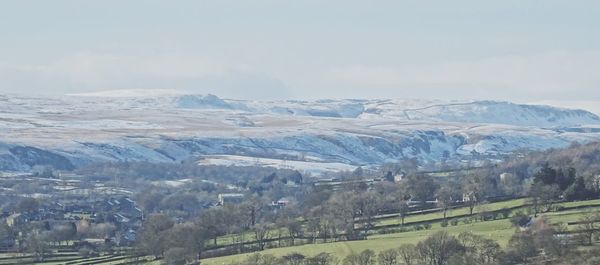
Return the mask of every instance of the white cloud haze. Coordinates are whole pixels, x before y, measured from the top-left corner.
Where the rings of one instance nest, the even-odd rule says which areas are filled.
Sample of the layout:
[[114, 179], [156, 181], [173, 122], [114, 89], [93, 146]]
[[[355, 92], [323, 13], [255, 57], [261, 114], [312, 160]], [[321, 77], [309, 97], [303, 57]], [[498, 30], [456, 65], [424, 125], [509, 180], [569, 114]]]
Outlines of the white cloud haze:
[[182, 90], [199, 93], [212, 93], [231, 98], [239, 97], [257, 99], [283, 99], [289, 97], [286, 87], [281, 81], [261, 73], [253, 72], [252, 68], [244, 65], [227, 65], [217, 62], [212, 62], [197, 58], [193, 58], [177, 54], [150, 56], [140, 56], [105, 54], [81, 53], [58, 60], [46, 65], [33, 65], [13, 67], [0, 67], [0, 87], [9, 89], [3, 92], [13, 92], [37, 94], [62, 94], [125, 89], [165, 89]]
[[416, 65], [407, 65], [400, 67], [354, 66], [332, 70], [332, 77], [351, 86], [363, 86], [409, 88], [418, 88], [427, 93], [446, 89], [456, 97], [490, 97], [499, 98], [512, 95], [516, 99], [531, 98], [549, 98], [576, 99], [581, 95], [589, 93], [585, 98], [600, 100], [600, 93], [596, 92], [600, 83], [600, 75], [595, 74], [600, 67], [600, 51], [575, 52], [567, 51], [558, 51], [550, 53], [521, 56], [500, 56], [471, 61], [444, 62], [436, 64]]
[[600, 68], [600, 19], [594, 11], [600, 9], [600, 2], [581, 0], [566, 1], [562, 0], [452, 1], [311, 1], [286, 2], [272, 0], [256, 1], [115, 1], [9, 1], [0, 10], [0, 93], [59, 94], [121, 89], [169, 89], [216, 94], [223, 97], [257, 99], [310, 98], [382, 98], [498, 99], [525, 102], [558, 101], [600, 101], [599, 89], [600, 77], [595, 70]]

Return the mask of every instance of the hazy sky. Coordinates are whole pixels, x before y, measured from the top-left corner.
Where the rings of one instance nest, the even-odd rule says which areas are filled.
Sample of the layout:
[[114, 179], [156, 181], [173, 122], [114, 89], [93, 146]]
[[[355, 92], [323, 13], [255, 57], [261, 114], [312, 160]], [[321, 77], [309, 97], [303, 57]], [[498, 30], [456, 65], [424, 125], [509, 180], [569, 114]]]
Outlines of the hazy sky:
[[396, 1], [224, 0], [213, 1], [53, 0], [4, 0], [0, 7], [0, 93], [58, 94], [120, 89], [176, 89], [202, 93], [211, 93], [230, 98], [267, 99], [296, 98], [393, 98], [498, 99], [525, 102], [600, 101], [600, 1], [555, 0], [441, 1]]

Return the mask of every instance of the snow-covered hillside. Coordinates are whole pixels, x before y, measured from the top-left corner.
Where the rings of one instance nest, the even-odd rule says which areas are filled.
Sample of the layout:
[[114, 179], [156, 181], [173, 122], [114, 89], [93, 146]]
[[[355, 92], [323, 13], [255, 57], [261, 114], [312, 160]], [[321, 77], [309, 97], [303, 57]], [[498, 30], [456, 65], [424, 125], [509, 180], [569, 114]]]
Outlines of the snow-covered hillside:
[[572, 141], [586, 142], [600, 140], [600, 118], [588, 111], [490, 101], [368, 100], [274, 101], [269, 102], [222, 99], [213, 95], [192, 95], [188, 94], [126, 91], [117, 93], [101, 93], [68, 96], [61, 98], [29, 98], [10, 96], [0, 96], [0, 170], [27, 170], [35, 164], [50, 164], [57, 168], [70, 169], [87, 163], [109, 161], [141, 161], [170, 162], [201, 156], [210, 157], [201, 163], [244, 164], [258, 156], [268, 166], [281, 166], [281, 161], [286, 161], [284, 166], [306, 170], [308, 165], [328, 170], [347, 169], [362, 165], [373, 165], [409, 158], [418, 158], [423, 164], [442, 161], [451, 162], [474, 158], [494, 158], [522, 149], [542, 149], [568, 146]]

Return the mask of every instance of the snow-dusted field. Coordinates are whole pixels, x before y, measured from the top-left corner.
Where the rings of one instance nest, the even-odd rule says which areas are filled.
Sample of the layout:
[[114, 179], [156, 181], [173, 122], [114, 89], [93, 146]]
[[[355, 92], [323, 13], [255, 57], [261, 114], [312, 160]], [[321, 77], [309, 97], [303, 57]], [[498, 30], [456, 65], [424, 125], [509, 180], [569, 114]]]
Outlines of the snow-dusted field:
[[569, 145], [573, 141], [586, 142], [600, 140], [600, 118], [588, 111], [490, 101], [380, 100], [336, 100], [264, 102], [222, 99], [211, 95], [204, 96], [160, 91], [122, 91], [68, 96], [60, 98], [30, 98], [0, 95], [0, 170], [26, 170], [34, 164], [51, 164], [57, 167], [70, 167], [97, 161], [144, 161], [165, 162], [178, 161], [195, 156], [208, 156], [202, 163], [221, 164], [252, 164], [257, 160], [264, 166], [296, 168], [300, 170], [351, 170], [361, 165], [373, 165], [414, 157], [423, 162], [458, 161], [470, 156], [501, 156], [520, 149], [544, 149]]
[[307, 172], [313, 175], [320, 175], [325, 172], [329, 172], [352, 171], [356, 169], [356, 166], [341, 163], [329, 162], [305, 161], [301, 161], [278, 159], [254, 157], [229, 155], [214, 155], [202, 157], [199, 163], [205, 165], [241, 166], [248, 166], [269, 167], [281, 169], [290, 169], [297, 170], [301, 172]]

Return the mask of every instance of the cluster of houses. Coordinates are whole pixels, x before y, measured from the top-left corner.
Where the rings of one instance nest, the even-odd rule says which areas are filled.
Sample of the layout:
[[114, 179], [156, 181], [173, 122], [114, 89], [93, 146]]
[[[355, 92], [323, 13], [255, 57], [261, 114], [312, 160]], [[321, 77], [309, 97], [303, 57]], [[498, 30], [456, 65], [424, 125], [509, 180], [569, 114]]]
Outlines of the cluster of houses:
[[[137, 232], [141, 226], [144, 217], [143, 212], [137, 205], [135, 201], [128, 197], [111, 197], [97, 200], [88, 200], [64, 201], [49, 203], [40, 205], [38, 209], [24, 212], [4, 212], [0, 213], [0, 221], [4, 220], [8, 226], [15, 231], [21, 231], [27, 228], [29, 224], [38, 223], [43, 229], [50, 230], [54, 227], [63, 225], [69, 225], [78, 229], [80, 221], [84, 221], [90, 224], [108, 223], [114, 225], [115, 229], [115, 233], [104, 238], [103, 242], [112, 242], [118, 245], [130, 245], [135, 242]], [[18, 243], [16, 239], [12, 239], [2, 243], [0, 247], [9, 247]]]

